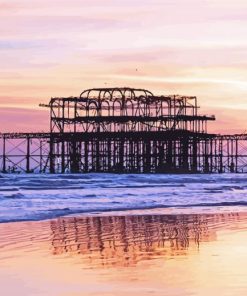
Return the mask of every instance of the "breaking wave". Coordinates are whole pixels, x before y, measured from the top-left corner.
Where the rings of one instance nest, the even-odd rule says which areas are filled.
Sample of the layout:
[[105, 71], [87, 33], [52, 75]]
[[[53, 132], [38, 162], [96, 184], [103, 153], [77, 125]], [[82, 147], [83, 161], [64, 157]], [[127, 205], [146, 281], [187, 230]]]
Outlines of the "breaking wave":
[[138, 175], [132, 174], [128, 175], [106, 174], [56, 175], [36, 175], [0, 175], [0, 222], [35, 220], [39, 220], [53, 218], [60, 216], [83, 213], [100, 213], [110, 211], [127, 211], [139, 209], [174, 208], [174, 209], [189, 208], [195, 207], [203, 211], [205, 207], [209, 208], [222, 207], [247, 207], [247, 175], [243, 174], [239, 175], [235, 174], [209, 175], [180, 175], [150, 174]]

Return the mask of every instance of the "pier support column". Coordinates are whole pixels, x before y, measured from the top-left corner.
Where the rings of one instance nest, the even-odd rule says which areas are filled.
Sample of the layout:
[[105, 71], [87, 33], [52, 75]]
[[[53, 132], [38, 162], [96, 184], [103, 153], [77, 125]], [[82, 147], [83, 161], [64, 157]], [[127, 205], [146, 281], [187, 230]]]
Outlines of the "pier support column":
[[188, 138], [184, 138], [182, 144], [182, 170], [183, 172], [187, 172], [189, 171], [188, 156], [188, 149], [189, 147]]
[[55, 173], [54, 154], [54, 143], [55, 145], [53, 137], [51, 135], [50, 140], [50, 151], [49, 155], [50, 165], [50, 173], [53, 174]]
[[197, 158], [198, 160], [197, 151], [197, 141], [194, 137], [193, 141], [192, 156], [192, 172], [195, 173], [196, 173], [198, 169], [197, 166]]
[[27, 145], [26, 158], [26, 173], [30, 173], [31, 172], [30, 169], [30, 139], [28, 136], [26, 140], [27, 141]]
[[78, 146], [76, 141], [72, 141], [71, 146], [70, 161], [71, 169], [71, 173], [79, 173], [80, 171], [80, 154], [78, 150]]
[[6, 170], [6, 138], [4, 134], [3, 139], [3, 171], [2, 169], [3, 173], [4, 173], [8, 172]]

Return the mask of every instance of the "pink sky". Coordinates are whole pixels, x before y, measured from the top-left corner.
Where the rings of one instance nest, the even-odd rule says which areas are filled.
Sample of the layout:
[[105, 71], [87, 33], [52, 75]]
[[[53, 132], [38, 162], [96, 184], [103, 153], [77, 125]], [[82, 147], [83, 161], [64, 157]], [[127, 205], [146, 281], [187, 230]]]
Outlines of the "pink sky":
[[146, 88], [158, 94], [171, 94], [196, 95], [199, 99], [202, 113], [216, 114], [217, 122], [211, 124], [211, 130], [228, 133], [247, 131], [245, 116], [247, 109], [247, 0], [206, 0], [202, 1], [198, 0], [141, 0], [52, 0], [12, 0], [10, 1], [0, 1], [0, 119], [1, 131], [30, 131], [48, 129], [48, 113], [39, 110], [38, 102], [48, 102], [50, 97], [77, 95], [85, 88], [111, 86], [129, 86]]

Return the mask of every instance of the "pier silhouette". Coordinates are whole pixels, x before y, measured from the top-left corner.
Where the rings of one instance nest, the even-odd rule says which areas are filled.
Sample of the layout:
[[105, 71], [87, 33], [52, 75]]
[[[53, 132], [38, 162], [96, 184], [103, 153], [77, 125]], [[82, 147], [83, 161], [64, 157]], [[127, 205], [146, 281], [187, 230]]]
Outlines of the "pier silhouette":
[[128, 88], [100, 88], [83, 91], [78, 97], [58, 98], [52, 98], [48, 104], [40, 104], [41, 107], [48, 108], [50, 113], [50, 131], [46, 133], [0, 133], [0, 171], [4, 173], [15, 173], [20, 172], [33, 173], [88, 173], [92, 172], [127, 173], [239, 173], [247, 172], [247, 134], [224, 135], [208, 133], [207, 128], [208, 122], [215, 121], [215, 116], [199, 114], [197, 98], [193, 96], [181, 96], [177, 95], [165, 96], [157, 96], [147, 90]]

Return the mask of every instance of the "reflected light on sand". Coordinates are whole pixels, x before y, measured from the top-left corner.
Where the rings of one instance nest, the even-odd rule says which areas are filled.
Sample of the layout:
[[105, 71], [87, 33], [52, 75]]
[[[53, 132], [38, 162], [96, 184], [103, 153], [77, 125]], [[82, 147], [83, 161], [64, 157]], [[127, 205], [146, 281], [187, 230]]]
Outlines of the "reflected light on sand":
[[56, 255], [69, 254], [71, 257], [76, 255], [80, 257], [81, 262], [93, 268], [120, 266], [135, 266], [139, 261], [155, 259], [161, 257], [168, 258], [176, 256], [185, 256], [195, 252], [199, 252], [200, 244], [202, 243], [216, 240], [216, 231], [215, 226], [220, 227], [221, 223], [224, 227], [226, 222], [239, 220], [239, 214], [192, 215], [157, 215], [117, 216], [69, 218], [61, 218], [50, 221], [51, 229], [53, 234], [52, 241], [52, 253]]
[[100, 217], [62, 218], [51, 221], [51, 229], [53, 234], [52, 243], [53, 248], [51, 252], [55, 255], [59, 255], [67, 253], [71, 255], [76, 255], [80, 256], [82, 261], [93, 268], [99, 267], [128, 266], [135, 266], [139, 261], [154, 259], [160, 257], [167, 257], [187, 255], [189, 248], [198, 249], [201, 242], [208, 241], [216, 239], [216, 233], [208, 228], [208, 217], [197, 215], [189, 215], [179, 216], [173, 215], [169, 216], [161, 215], [147, 215], [145, 216]]
[[0, 224], [0, 286], [5, 295], [52, 295], [114, 296], [135, 295], [141, 296], [146, 295], [196, 295], [205, 296], [210, 294], [215, 295], [215, 291], [221, 291], [221, 296], [246, 295], [247, 291], [246, 276], [247, 254], [245, 246], [247, 239], [247, 215], [243, 213], [224, 213], [219, 214], [161, 215], [143, 214], [137, 215], [64, 217], [57, 219], [38, 222], [29, 222], [7, 223]]

